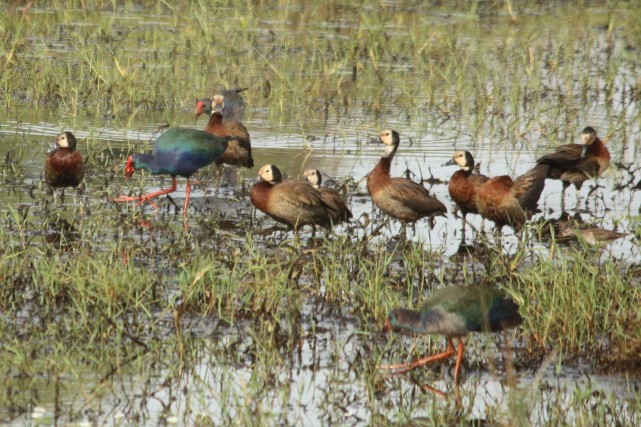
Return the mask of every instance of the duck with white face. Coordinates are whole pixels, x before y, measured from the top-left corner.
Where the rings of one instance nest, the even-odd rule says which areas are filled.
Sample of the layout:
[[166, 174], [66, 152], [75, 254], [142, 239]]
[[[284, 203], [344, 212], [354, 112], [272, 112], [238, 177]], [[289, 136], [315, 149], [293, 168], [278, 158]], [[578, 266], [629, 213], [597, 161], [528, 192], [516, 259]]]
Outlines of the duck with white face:
[[81, 183], [84, 177], [84, 162], [80, 153], [76, 151], [77, 143], [75, 136], [70, 131], [59, 133], [55, 141], [56, 146], [52, 151], [48, 153], [45, 165], [45, 181], [50, 187], [55, 188], [76, 187]]
[[604, 143], [598, 136], [594, 128], [586, 126], [581, 133], [582, 144], [568, 144], [560, 146], [552, 153], [543, 156], [537, 159], [537, 164], [545, 164], [549, 166], [548, 178], [562, 181], [563, 187], [561, 197], [561, 210], [564, 211], [565, 191], [570, 185], [574, 185], [577, 191], [577, 207], [580, 201], [579, 192], [583, 183], [588, 180], [600, 177], [608, 169], [611, 159], [610, 154]]
[[[223, 119], [225, 122], [242, 120], [244, 114], [245, 106], [241, 93], [247, 90], [249, 88], [234, 88], [236, 89], [223, 90], [219, 91], [225, 99], [227, 105], [223, 112]], [[204, 98], [200, 99], [196, 99], [195, 119], [196, 121], [200, 115], [205, 114], [210, 117], [212, 110], [212, 98]]]
[[443, 215], [447, 212], [445, 205], [431, 195], [423, 186], [408, 179], [399, 177], [395, 178], [390, 177], [391, 162], [400, 144], [400, 136], [395, 130], [385, 129], [379, 133], [378, 142], [385, 145], [384, 153], [376, 166], [369, 174], [367, 180], [367, 189], [374, 203], [382, 212], [404, 223], [413, 223], [422, 218]]
[[218, 166], [225, 164], [239, 167], [254, 168], [254, 163], [251, 151], [251, 143], [250, 136], [245, 126], [241, 123], [237, 121], [223, 121], [225, 112], [228, 107], [224, 95], [217, 94], [212, 98], [210, 110], [211, 114], [207, 124], [203, 130], [216, 136], [224, 138], [228, 141], [228, 146], [226, 150], [216, 163]]
[[473, 173], [475, 163], [472, 154], [468, 151], [456, 151], [448, 162], [444, 163], [443, 166], [457, 165], [460, 169], [453, 174], [448, 184], [448, 189], [450, 196], [456, 204], [461, 212], [463, 219], [463, 243], [465, 240], [466, 215], [469, 213], [478, 214], [477, 199], [479, 188], [490, 178], [481, 174]]
[[255, 207], [277, 221], [285, 224], [294, 229], [297, 238], [299, 229], [306, 225], [321, 226], [330, 230], [333, 223], [332, 218], [332, 208], [323, 199], [321, 193], [307, 182], [298, 180], [289, 180], [283, 181], [281, 171], [277, 166], [269, 164], [260, 168], [259, 175], [261, 181], [254, 185], [250, 191], [250, 200]]
[[322, 182], [322, 174], [316, 169], [309, 169], [304, 172], [304, 176], [313, 187], [318, 190], [321, 195], [322, 199], [330, 208], [330, 213], [333, 224], [349, 221], [353, 216], [351, 212], [346, 205], [342, 197], [334, 190], [325, 186], [321, 186]]

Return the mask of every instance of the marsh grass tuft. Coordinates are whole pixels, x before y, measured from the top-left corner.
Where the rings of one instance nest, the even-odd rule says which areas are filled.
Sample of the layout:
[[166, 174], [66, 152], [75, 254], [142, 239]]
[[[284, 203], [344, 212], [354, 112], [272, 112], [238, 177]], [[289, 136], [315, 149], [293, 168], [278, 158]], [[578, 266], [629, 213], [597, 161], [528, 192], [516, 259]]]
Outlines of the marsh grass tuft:
[[[51, 202], [30, 177], [26, 148], [12, 148], [3, 156], [2, 183], [13, 198], [0, 216], [0, 366], [8, 385], [0, 390], [1, 422], [19, 422], [40, 402], [61, 424], [89, 419], [95, 424], [156, 424], [170, 420], [189, 425], [303, 424], [311, 420], [326, 424], [381, 424], [429, 421], [437, 425], [464, 425], [469, 422], [536, 424], [639, 424], [640, 396], [632, 383], [624, 399], [590, 385], [573, 388], [542, 382], [519, 391], [503, 386], [504, 375], [493, 338], [473, 339], [462, 389], [464, 408], [418, 391], [444, 374], [438, 366], [407, 378], [386, 379], [376, 370], [382, 359], [398, 359], [442, 348], [440, 336], [418, 340], [413, 351], [409, 340], [389, 338], [378, 332], [388, 311], [395, 306], [417, 307], [435, 288], [473, 283], [502, 287], [520, 304], [524, 325], [507, 341], [517, 348], [513, 365], [525, 377], [548, 359], [560, 368], [581, 363], [592, 373], [625, 371], [635, 383], [641, 346], [638, 266], [581, 245], [570, 247], [536, 229], [512, 239], [475, 237], [474, 247], [448, 258], [413, 236], [403, 241], [392, 227], [371, 235], [381, 221], [364, 217], [329, 234], [297, 241], [286, 231], [270, 232], [270, 219], [252, 220], [243, 200], [218, 187], [196, 209], [198, 219], [187, 228], [175, 216], [173, 199], [162, 200], [159, 211], [114, 206], [110, 200], [124, 187], [121, 168], [125, 154], [150, 149], [145, 140], [111, 144], [101, 133], [112, 127], [135, 128], [138, 119], [167, 122], [171, 112], [192, 111], [194, 96], [209, 96], [215, 85], [247, 86], [247, 108], [260, 114], [266, 125], [307, 135], [305, 157], [319, 146], [335, 155], [352, 149], [342, 142], [355, 134], [357, 150], [371, 127], [392, 121], [431, 135], [493, 141], [489, 150], [515, 149], [534, 152], [567, 140], [579, 124], [599, 118], [617, 135], [611, 151], [623, 159], [638, 137], [639, 56], [635, 54], [641, 20], [628, 3], [538, 4], [493, 1], [437, 5], [399, 2], [363, 5], [285, 2], [276, 6], [252, 1], [239, 7], [203, 1], [153, 2], [56, 2], [22, 11], [11, 5], [0, 6], [0, 89], [4, 111], [21, 147], [24, 131], [14, 112], [21, 106], [26, 121], [81, 128], [88, 136], [80, 142], [88, 162], [88, 182], [63, 203]], [[511, 408], [489, 397], [487, 376], [501, 389], [517, 395]], [[168, 182], [136, 177], [128, 191]], [[349, 177], [340, 184], [352, 195], [360, 193], [358, 178]], [[485, 400], [484, 420], [474, 419], [477, 399]], [[629, 217], [629, 230], [641, 230], [639, 216]], [[234, 207], [221, 213], [220, 198]]]
[[638, 327], [639, 317], [638, 310], [632, 309], [641, 303], [641, 291], [638, 280], [630, 272], [634, 267], [623, 266], [611, 259], [601, 260], [599, 251], [587, 252], [582, 249], [570, 249], [562, 257], [551, 259], [543, 258], [514, 275], [507, 281], [502, 283], [519, 301], [523, 301], [521, 311], [525, 319], [525, 327], [534, 342], [543, 347], [559, 347], [565, 354], [594, 355], [602, 362], [616, 363], [622, 360], [632, 360], [641, 348], [641, 335]]

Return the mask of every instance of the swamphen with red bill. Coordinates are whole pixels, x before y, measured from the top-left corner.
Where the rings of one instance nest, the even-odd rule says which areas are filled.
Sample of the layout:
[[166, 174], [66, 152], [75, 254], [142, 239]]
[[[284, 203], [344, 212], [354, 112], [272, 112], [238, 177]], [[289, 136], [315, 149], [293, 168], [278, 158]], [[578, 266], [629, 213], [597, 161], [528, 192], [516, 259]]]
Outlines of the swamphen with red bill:
[[176, 176], [187, 177], [186, 196], [184, 204], [183, 214], [186, 218], [191, 189], [190, 176], [199, 169], [216, 161], [224, 152], [228, 144], [227, 140], [200, 130], [185, 128], [172, 128], [160, 136], [155, 142], [153, 152], [149, 154], [134, 154], [129, 156], [125, 168], [125, 175], [128, 180], [136, 169], [144, 169], [155, 175], [162, 174], [172, 175], [172, 187], [168, 189], [150, 193], [138, 197], [122, 196], [114, 201], [119, 202], [136, 201], [139, 205], [148, 202], [155, 206], [152, 199], [158, 196], [170, 193], [176, 190]]

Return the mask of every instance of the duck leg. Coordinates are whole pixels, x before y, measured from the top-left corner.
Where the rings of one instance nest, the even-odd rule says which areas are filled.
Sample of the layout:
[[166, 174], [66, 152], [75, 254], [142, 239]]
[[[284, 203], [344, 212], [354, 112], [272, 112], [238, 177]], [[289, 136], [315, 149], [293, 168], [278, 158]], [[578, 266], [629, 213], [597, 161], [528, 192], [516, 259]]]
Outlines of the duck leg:
[[376, 236], [380, 231], [380, 230], [388, 224], [388, 222], [389, 221], [385, 220], [369, 234], [371, 235], [369, 236]]
[[565, 181], [563, 181], [563, 187], [561, 195], [561, 213], [565, 212], [565, 192], [569, 185], [569, 183]]
[[[575, 182], [574, 184], [576, 191], [576, 205], [575, 209], [576, 213], [581, 211], [581, 206], [582, 202], [581, 197], [581, 193], [580, 193], [582, 186], [582, 182]], [[589, 198], [589, 192], [586, 198], [586, 208], [587, 206], [587, 198]]]
[[158, 206], [150, 199], [152, 199], [161, 195], [168, 194], [177, 190], [176, 176], [172, 176], [172, 187], [168, 189], [146, 194], [142, 196], [137, 197], [125, 196], [121, 196], [114, 200], [114, 202], [121, 202], [134, 201], [138, 202], [136, 206], [139, 206], [145, 203], [150, 203], [155, 209]]

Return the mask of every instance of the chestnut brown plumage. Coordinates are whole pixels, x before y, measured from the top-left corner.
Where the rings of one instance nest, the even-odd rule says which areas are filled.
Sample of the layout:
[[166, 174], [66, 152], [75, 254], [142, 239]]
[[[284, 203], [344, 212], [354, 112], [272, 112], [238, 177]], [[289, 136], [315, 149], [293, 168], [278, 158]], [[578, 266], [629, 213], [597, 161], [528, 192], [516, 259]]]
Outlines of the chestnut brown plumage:
[[217, 165], [226, 164], [250, 168], [254, 166], [251, 150], [251, 145], [249, 133], [244, 125], [237, 121], [223, 122], [223, 113], [226, 108], [225, 103], [225, 99], [223, 95], [214, 95], [212, 102], [212, 112], [204, 131], [227, 140], [228, 144], [227, 148], [223, 154], [216, 162]]
[[609, 166], [610, 162], [610, 154], [603, 142], [597, 135], [595, 130], [591, 127], [585, 127], [581, 134], [583, 144], [569, 144], [559, 147], [555, 152], [541, 157], [537, 160], [537, 164], [544, 164], [549, 166], [548, 178], [561, 180], [563, 185], [562, 200], [563, 205], [565, 191], [572, 183], [578, 191], [581, 187], [584, 181], [597, 178], [602, 175]]
[[443, 166], [457, 165], [461, 168], [453, 174], [449, 181], [448, 188], [450, 196], [459, 208], [463, 218], [463, 230], [465, 230], [466, 216], [469, 213], [478, 214], [477, 197], [479, 188], [490, 179], [486, 176], [481, 174], [473, 173], [474, 165], [474, 159], [472, 155], [469, 151], [456, 151], [450, 160]]
[[259, 175], [262, 181], [254, 185], [250, 191], [250, 200], [255, 207], [277, 221], [286, 224], [294, 229], [297, 235], [300, 228], [306, 225], [319, 225], [329, 229], [332, 224], [331, 208], [324, 202], [320, 192], [304, 181], [294, 180], [283, 181], [281, 171], [274, 165], [265, 165], [259, 170]]
[[395, 130], [385, 129], [379, 135], [379, 141], [385, 145], [385, 152], [374, 169], [370, 173], [367, 180], [368, 191], [375, 205], [388, 215], [405, 223], [412, 223], [423, 217], [429, 217], [437, 215], [443, 215], [447, 211], [445, 205], [429, 194], [428, 190], [422, 186], [406, 178], [390, 178], [391, 162], [401, 141], [399, 135]]
[[80, 184], [84, 176], [84, 162], [80, 153], [76, 151], [77, 141], [73, 134], [67, 131], [59, 134], [56, 138], [56, 147], [47, 156], [45, 164], [45, 182], [50, 186], [54, 188], [74, 187]]
[[304, 172], [305, 177], [314, 188], [318, 190], [321, 195], [322, 200], [329, 206], [332, 223], [337, 224], [341, 222], [349, 221], [353, 216], [351, 212], [347, 207], [342, 197], [334, 190], [330, 188], [322, 186], [322, 177], [320, 171], [313, 169], [309, 169]]
[[477, 201], [478, 213], [485, 218], [495, 222], [497, 228], [501, 229], [504, 225], [510, 225], [519, 230], [532, 213], [537, 210], [538, 201], [543, 190], [549, 167], [544, 164], [538, 164], [529, 171], [513, 180], [508, 176], [499, 176], [488, 179], [478, 190]]

